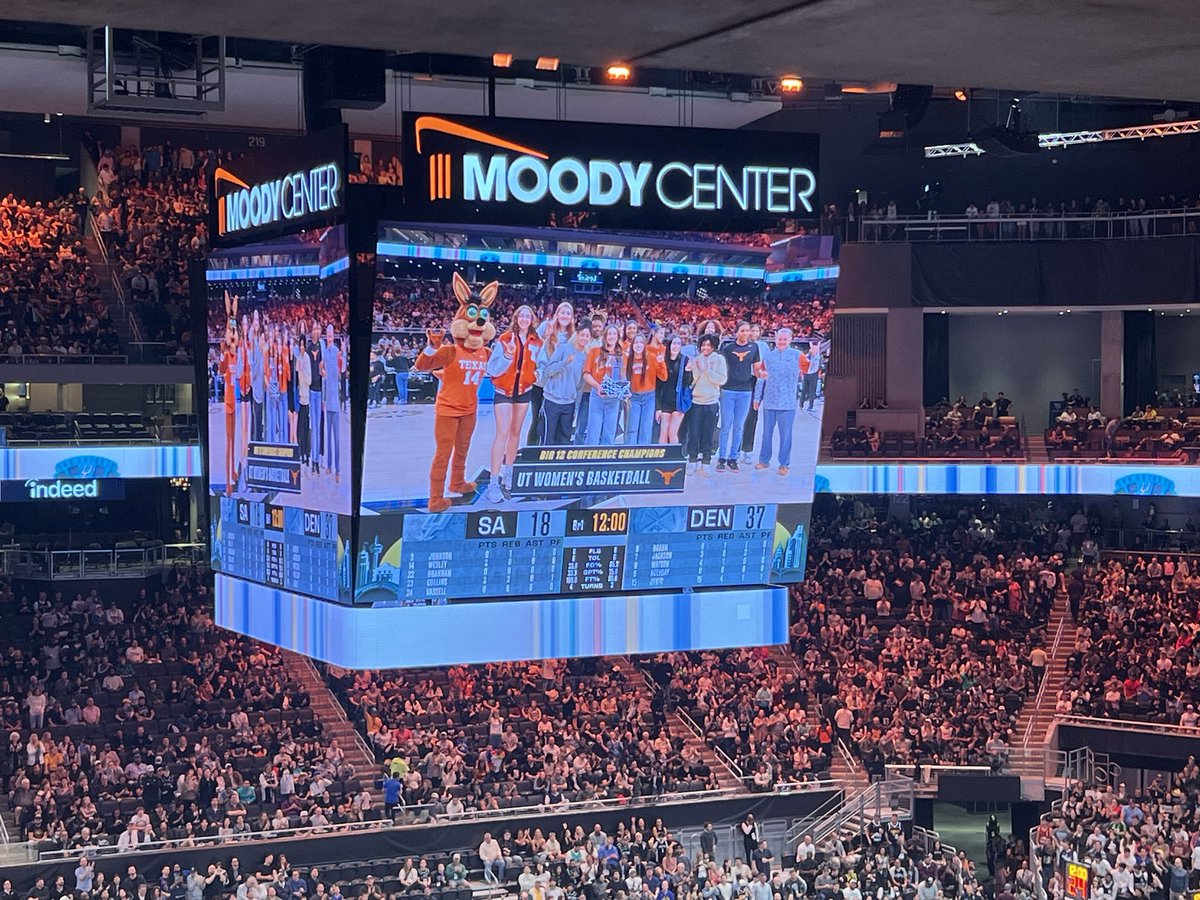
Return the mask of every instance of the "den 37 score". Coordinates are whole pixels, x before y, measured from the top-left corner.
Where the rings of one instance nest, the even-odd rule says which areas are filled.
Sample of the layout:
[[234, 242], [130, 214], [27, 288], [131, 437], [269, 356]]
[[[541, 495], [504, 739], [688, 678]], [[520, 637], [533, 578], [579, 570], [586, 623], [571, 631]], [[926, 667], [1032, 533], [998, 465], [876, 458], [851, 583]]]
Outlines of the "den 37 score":
[[[467, 537], [481, 542], [483, 546], [503, 546], [502, 541], [518, 539], [571, 538], [606, 535], [626, 535], [630, 533], [631, 513], [630, 509], [600, 509], [570, 510], [473, 513], [468, 516]], [[759, 531], [769, 526], [767, 505], [749, 505], [741, 506], [724, 505], [720, 506], [686, 508], [685, 530], [689, 532], [704, 532]]]

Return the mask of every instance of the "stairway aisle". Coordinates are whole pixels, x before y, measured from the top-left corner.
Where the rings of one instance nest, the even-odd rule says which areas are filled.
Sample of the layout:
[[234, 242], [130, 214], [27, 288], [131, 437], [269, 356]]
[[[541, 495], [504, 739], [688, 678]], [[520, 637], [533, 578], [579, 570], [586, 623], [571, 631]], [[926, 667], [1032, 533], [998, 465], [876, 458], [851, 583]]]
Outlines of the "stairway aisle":
[[352, 724], [340, 702], [317, 672], [312, 661], [307, 657], [285, 650], [282, 654], [290, 677], [300, 684], [309, 697], [314, 716], [323, 726], [322, 742], [336, 740], [355, 771], [355, 777], [360, 787], [367, 787], [378, 805], [383, 803], [382, 791], [377, 784], [381, 770], [356, 727]]
[[1039, 777], [1043, 775], [1043, 766], [1039, 758], [1040, 752], [1046, 748], [1050, 728], [1053, 723], [1055, 705], [1066, 675], [1066, 662], [1073, 650], [1074, 636], [1074, 625], [1070, 618], [1068, 598], [1065, 592], [1059, 592], [1052, 608], [1045, 634], [1044, 648], [1048, 654], [1044, 685], [1034, 688], [1034, 692], [1026, 702], [1018, 718], [1015, 745], [1029, 751], [1014, 766], [1014, 771], [1023, 776]]
[[117, 263], [106, 263], [97, 239], [90, 231], [85, 237], [83, 242], [87, 251], [89, 263], [97, 278], [98, 289], [105, 304], [124, 352], [132, 353], [131, 345], [138, 340], [133, 323], [129, 319], [130, 311], [123, 308], [113, 281]]

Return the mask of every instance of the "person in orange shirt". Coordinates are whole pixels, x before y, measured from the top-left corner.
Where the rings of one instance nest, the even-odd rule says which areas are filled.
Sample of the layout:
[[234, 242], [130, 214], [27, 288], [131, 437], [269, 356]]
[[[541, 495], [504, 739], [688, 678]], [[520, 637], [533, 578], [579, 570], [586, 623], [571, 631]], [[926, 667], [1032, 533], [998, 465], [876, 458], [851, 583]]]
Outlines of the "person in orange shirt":
[[535, 316], [531, 307], [523, 304], [515, 311], [510, 328], [493, 345], [487, 371], [493, 382], [496, 432], [491, 451], [491, 469], [493, 476], [485, 496], [490, 503], [498, 503], [504, 499], [503, 489], [511, 487], [511, 470], [516, 458], [533, 395], [537, 374], [536, 357], [543, 343], [537, 332]]
[[237, 378], [238, 344], [236, 327], [231, 317], [222, 345], [220, 367], [223, 384], [223, 402], [225, 417], [225, 449], [226, 495], [231, 496], [236, 482], [235, 459], [235, 448], [237, 444], [236, 412], [237, 408]]
[[493, 281], [475, 293], [457, 272], [452, 277], [452, 288], [460, 304], [448, 331], [454, 342], [444, 343], [446, 331], [441, 329], [426, 329], [428, 344], [414, 361], [416, 371], [442, 373], [435, 405], [435, 451], [430, 470], [430, 495], [428, 508], [431, 513], [440, 513], [450, 508], [452, 502], [445, 497], [447, 470], [450, 474], [449, 491], [467, 495], [476, 489], [475, 483], [466, 481], [465, 468], [477, 417], [479, 387], [487, 370], [489, 355], [486, 345], [497, 333], [490, 319], [490, 308], [498, 293], [500, 283]]
[[637, 333], [625, 355], [625, 367], [630, 383], [630, 401], [625, 436], [625, 444], [647, 445], [652, 442], [655, 417], [655, 403], [658, 382], [667, 380], [667, 370], [664, 357], [649, 346], [644, 335]]
[[611, 445], [615, 443], [621, 403], [628, 387], [623, 370], [623, 353], [621, 345], [621, 331], [614, 322], [605, 326], [600, 345], [590, 350], [584, 368], [584, 380], [592, 389], [589, 398], [587, 444], [592, 445]]

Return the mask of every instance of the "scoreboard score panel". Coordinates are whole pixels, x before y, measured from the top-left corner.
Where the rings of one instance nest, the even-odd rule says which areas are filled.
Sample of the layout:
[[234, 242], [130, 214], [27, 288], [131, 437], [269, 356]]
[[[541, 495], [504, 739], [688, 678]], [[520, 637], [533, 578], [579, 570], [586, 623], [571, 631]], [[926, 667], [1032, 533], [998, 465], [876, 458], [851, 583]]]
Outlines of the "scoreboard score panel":
[[364, 529], [376, 528], [359, 555], [357, 591], [359, 600], [389, 599], [444, 602], [530, 595], [581, 594], [621, 591], [633, 592], [769, 583], [776, 552], [776, 507], [771, 504], [724, 504], [694, 507], [579, 508], [437, 514], [400, 517], [401, 535], [387, 535], [399, 516], [363, 520]]

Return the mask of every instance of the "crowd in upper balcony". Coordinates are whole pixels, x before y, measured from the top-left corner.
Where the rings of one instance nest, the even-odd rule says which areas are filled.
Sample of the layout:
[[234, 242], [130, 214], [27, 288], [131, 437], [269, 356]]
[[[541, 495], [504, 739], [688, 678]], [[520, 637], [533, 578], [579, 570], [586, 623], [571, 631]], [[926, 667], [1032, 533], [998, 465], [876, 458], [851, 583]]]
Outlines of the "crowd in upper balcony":
[[3, 343], [1, 359], [15, 360], [30, 356], [63, 356], [80, 357], [92, 354], [112, 355], [121, 350], [81, 233], [81, 222], [87, 208], [85, 197], [29, 202], [10, 193], [0, 199], [0, 339]]

